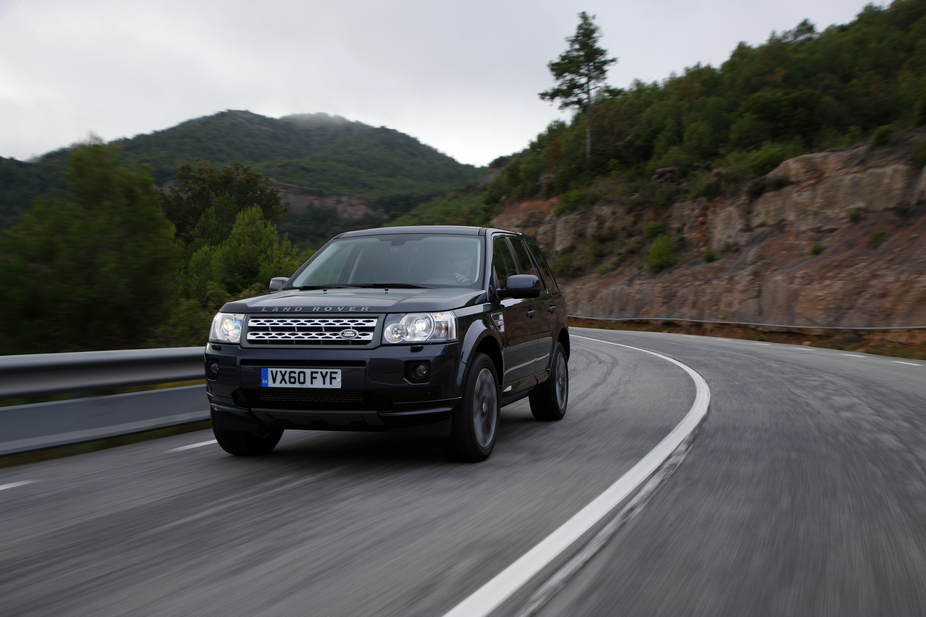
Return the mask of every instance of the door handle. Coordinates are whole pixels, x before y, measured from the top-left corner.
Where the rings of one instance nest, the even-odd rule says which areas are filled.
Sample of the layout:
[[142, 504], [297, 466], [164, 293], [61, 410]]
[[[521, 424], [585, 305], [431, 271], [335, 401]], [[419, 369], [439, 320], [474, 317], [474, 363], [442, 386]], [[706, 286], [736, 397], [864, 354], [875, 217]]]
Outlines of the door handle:
[[555, 312], [556, 308], [556, 305], [552, 305], [548, 307], [548, 311], [551, 313]]
[[535, 316], [536, 310], [532, 310], [527, 311], [527, 315], [529, 318], [533, 318], [534, 314]]

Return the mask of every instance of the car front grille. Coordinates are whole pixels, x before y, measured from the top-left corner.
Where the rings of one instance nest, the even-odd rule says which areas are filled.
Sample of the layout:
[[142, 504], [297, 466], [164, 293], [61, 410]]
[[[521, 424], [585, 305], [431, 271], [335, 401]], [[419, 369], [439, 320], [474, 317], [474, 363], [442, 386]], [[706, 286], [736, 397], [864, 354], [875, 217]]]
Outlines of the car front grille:
[[312, 347], [319, 346], [372, 346], [375, 342], [375, 335], [378, 322], [377, 317], [275, 317], [253, 316], [248, 319], [246, 340], [249, 345], [275, 345]]

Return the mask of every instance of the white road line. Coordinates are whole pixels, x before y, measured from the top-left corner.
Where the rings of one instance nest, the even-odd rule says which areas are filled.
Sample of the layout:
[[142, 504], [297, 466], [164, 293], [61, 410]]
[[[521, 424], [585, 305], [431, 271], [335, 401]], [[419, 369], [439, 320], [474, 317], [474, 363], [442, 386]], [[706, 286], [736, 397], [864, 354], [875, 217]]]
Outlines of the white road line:
[[192, 449], [210, 445], [217, 443], [217, 440], [209, 440], [211, 441], [202, 442], [184, 446], [172, 449], [167, 451], [169, 453], [179, 452]]
[[447, 613], [444, 617], [485, 617], [520, 588], [609, 513], [655, 472], [675, 450], [695, 429], [706, 415], [710, 401], [710, 390], [705, 380], [693, 369], [669, 357], [644, 349], [582, 336], [571, 337], [625, 348], [650, 354], [674, 364], [684, 370], [694, 382], [696, 387], [695, 401], [683, 419], [660, 443], [614, 484], [555, 531], [503, 571]]
[[865, 358], [866, 356], [850, 354], [840, 354], [846, 357], [859, 358]]
[[1, 485], [0, 486], [0, 491], [17, 487], [30, 484], [37, 482], [33, 480], [26, 480], [28, 481], [23, 481]]
[[918, 364], [914, 363], [899, 361], [892, 361], [895, 363], [912, 366], [922, 367], [923, 365]]
[[753, 343], [756, 345], [768, 346], [770, 345], [769, 343], [755, 342]]

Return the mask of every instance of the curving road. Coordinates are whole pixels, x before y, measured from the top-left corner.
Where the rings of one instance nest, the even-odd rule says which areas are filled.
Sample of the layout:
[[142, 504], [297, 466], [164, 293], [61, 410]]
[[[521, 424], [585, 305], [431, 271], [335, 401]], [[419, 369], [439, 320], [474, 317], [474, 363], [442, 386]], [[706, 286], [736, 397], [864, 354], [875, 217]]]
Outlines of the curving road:
[[[696, 386], [681, 368], [641, 351], [576, 338], [570, 366], [572, 388], [569, 414], [558, 424], [534, 422], [525, 402], [504, 409], [497, 450], [487, 462], [476, 465], [449, 464], [432, 444], [382, 435], [288, 432], [274, 454], [260, 460], [225, 456], [205, 431], [54, 461], [0, 470], [0, 615], [444, 615], [605, 491], [669, 433], [691, 408]], [[682, 463], [645, 505], [539, 612], [545, 615], [677, 614], [830, 615], [926, 615], [926, 363], [797, 347], [682, 336], [572, 329], [572, 333], [660, 352], [696, 369], [711, 386], [711, 411]], [[493, 613], [519, 615], [536, 589], [573, 555], [569, 551]]]

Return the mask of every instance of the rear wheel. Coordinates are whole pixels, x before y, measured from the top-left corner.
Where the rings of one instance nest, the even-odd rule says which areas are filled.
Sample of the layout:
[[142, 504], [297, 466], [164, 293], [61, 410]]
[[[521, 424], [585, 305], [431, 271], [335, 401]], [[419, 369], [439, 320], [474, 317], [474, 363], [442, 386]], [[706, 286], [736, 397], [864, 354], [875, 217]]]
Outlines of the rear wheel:
[[239, 456], [253, 456], [266, 454], [272, 451], [280, 440], [284, 429], [267, 429], [261, 433], [256, 433], [222, 430], [215, 427], [216, 422], [213, 414], [213, 432], [219, 445], [228, 453]]
[[553, 359], [551, 366], [551, 373], [547, 381], [540, 385], [529, 397], [531, 411], [536, 420], [549, 421], [558, 421], [564, 417], [568, 402], [568, 370], [564, 348], [558, 341], [554, 348]]
[[481, 353], [476, 353], [473, 358], [460, 408], [454, 413], [451, 434], [444, 442], [445, 450], [453, 459], [474, 462], [485, 460], [491, 453], [496, 442], [499, 411], [498, 379], [494, 364], [489, 357]]

